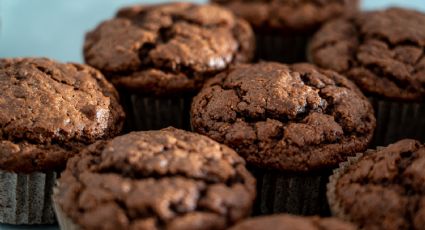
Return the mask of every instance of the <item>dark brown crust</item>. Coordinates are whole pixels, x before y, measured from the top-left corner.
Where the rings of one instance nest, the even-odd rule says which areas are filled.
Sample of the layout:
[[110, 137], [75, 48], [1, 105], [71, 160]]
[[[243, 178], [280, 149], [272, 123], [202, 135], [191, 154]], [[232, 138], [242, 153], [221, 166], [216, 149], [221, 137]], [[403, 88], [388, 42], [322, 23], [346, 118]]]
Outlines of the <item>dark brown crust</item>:
[[228, 230], [356, 230], [357, 228], [352, 224], [341, 220], [336, 218], [322, 218], [314, 216], [315, 217], [308, 217], [294, 216], [286, 214], [282, 214], [278, 215], [275, 215], [259, 217], [244, 220]]
[[59, 181], [58, 194], [55, 199], [67, 216], [84, 229], [222, 229], [249, 215], [255, 196], [255, 180], [246, 169], [244, 160], [228, 147], [219, 144], [204, 136], [171, 128], [158, 131], [135, 132], [107, 141], [102, 141], [92, 145], [81, 154], [71, 159]]
[[300, 1], [260, 0], [213, 0], [211, 1], [225, 6], [228, 8], [238, 16], [243, 18], [249, 22], [254, 28], [257, 31], [265, 32], [270, 31], [292, 31], [302, 33], [308, 33], [317, 29], [323, 23], [331, 19], [342, 16], [351, 16], [359, 10], [359, 0], [304, 0]]
[[337, 181], [335, 189], [335, 198], [347, 217], [361, 228], [366, 230], [379, 229], [397, 230], [412, 229], [425, 229], [425, 175], [424, 171], [425, 165], [425, 147], [415, 140], [403, 140], [384, 148], [373, 151], [369, 151], [356, 162], [349, 166], [347, 170], [341, 175]]
[[122, 108], [118, 103], [118, 96], [116, 90], [106, 80], [100, 72], [88, 66], [77, 64], [61, 64], [48, 59], [40, 58], [22, 58], [20, 59], [0, 59], [0, 169], [2, 170], [26, 173], [37, 171], [48, 171], [60, 168], [64, 166], [68, 158], [77, 152], [84, 146], [100, 139], [112, 137], [121, 131], [124, 115]]
[[366, 93], [392, 99], [410, 101], [422, 101], [425, 95], [425, 14], [407, 9], [394, 8], [389, 10], [363, 13], [349, 19], [338, 19], [328, 23], [313, 37], [309, 50], [311, 61], [322, 67], [329, 68], [344, 74], [356, 83]]
[[333, 166], [359, 151], [365, 150], [373, 134], [375, 123], [372, 106], [352, 82], [332, 71], [322, 70], [308, 64], [300, 64], [289, 66], [281, 64], [267, 62], [250, 65], [239, 65], [211, 79], [195, 98], [192, 104], [191, 117], [193, 129], [233, 148], [246, 159], [248, 163], [262, 167], [293, 171], [306, 171]]
[[228, 11], [215, 5], [197, 5], [189, 3], [169, 3], [157, 5], [128, 7], [121, 9], [115, 18], [102, 23], [95, 29], [87, 34], [84, 47], [84, 55], [87, 63], [99, 69], [109, 77], [115, 85], [138, 93], [150, 95], [161, 95], [197, 91], [201, 86], [205, 79], [235, 63], [247, 62], [252, 59], [255, 47], [254, 35], [248, 23], [236, 17]]

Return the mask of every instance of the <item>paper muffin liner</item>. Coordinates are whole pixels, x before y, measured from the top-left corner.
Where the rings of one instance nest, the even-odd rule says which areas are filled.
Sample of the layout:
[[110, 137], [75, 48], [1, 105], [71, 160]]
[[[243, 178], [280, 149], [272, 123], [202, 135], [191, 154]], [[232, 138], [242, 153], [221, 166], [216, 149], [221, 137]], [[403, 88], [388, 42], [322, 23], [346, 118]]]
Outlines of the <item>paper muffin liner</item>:
[[51, 199], [52, 191], [56, 178], [57, 173], [53, 172], [44, 173], [38, 172], [27, 174], [21, 174], [10, 172], [0, 170], [0, 223], [11, 224], [52, 224], [56, 222]]
[[301, 173], [291, 173], [253, 168], [249, 168], [257, 180], [257, 198], [253, 213], [255, 215], [261, 215], [279, 213], [288, 213], [298, 215], [315, 215], [328, 216], [330, 212], [326, 197], [326, 186], [328, 182], [328, 179], [332, 172], [332, 170], [324, 170], [305, 174]]
[[122, 103], [126, 112], [126, 123], [124, 128], [125, 132], [143, 130], [157, 130], [171, 126], [186, 130], [190, 130], [190, 108], [193, 95], [180, 96], [159, 98], [142, 96], [143, 95], [123, 93], [121, 95]]
[[54, 209], [59, 225], [60, 229], [63, 230], [80, 230], [81, 228], [75, 223], [65, 214], [60, 206], [55, 200], [55, 196], [57, 196], [59, 192], [57, 186], [55, 186], [55, 188], [53, 190], [53, 197], [52, 195]]
[[[348, 171], [350, 166], [355, 163], [359, 161], [360, 158], [372, 151], [377, 151], [375, 150], [370, 149], [363, 153], [357, 153], [355, 156], [347, 158], [347, 161], [340, 163], [339, 168], [335, 169], [332, 174], [329, 178], [329, 182], [327, 185], [327, 190], [326, 194], [327, 198], [330, 208], [332, 216], [335, 216], [339, 218], [343, 219], [347, 221], [352, 221], [348, 214], [347, 214], [342, 206], [338, 200], [336, 196], [336, 186], [339, 179], [342, 175]], [[376, 149], [379, 150], [385, 147], [378, 146]]]
[[310, 36], [301, 34], [281, 34], [277, 33], [273, 34], [265, 34], [257, 33], [256, 36], [257, 50], [256, 59], [259, 60], [276, 61], [286, 63], [290, 63], [303, 62], [307, 61], [306, 52], [307, 46]]
[[374, 108], [377, 121], [377, 126], [375, 131], [375, 135], [372, 141], [372, 146], [386, 146], [401, 139], [408, 138], [416, 139], [423, 142], [425, 141], [425, 103], [395, 102], [372, 97], [368, 97]]

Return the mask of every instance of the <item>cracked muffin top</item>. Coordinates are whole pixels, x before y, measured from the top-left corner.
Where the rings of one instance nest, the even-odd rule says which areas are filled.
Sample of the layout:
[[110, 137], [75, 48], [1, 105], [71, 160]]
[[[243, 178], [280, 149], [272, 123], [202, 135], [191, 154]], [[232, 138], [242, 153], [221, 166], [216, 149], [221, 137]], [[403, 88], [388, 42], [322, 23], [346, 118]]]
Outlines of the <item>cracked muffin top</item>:
[[28, 173], [38, 171], [47, 171], [56, 170], [65, 166], [66, 160], [77, 152], [83, 147], [100, 139], [111, 137], [120, 132], [124, 118], [124, 113], [118, 102], [117, 93], [112, 85], [108, 83], [101, 73], [89, 66], [76, 64], [64, 64], [42, 58], [18, 58], [14, 59], [0, 59], [0, 169], [20, 173]]
[[224, 229], [239, 220], [249, 215], [255, 196], [255, 180], [246, 169], [244, 160], [229, 148], [201, 135], [172, 128], [157, 131], [135, 132], [106, 141], [100, 141], [92, 145], [80, 154], [69, 161], [66, 169], [59, 180], [59, 185], [55, 199], [67, 216], [83, 229]]
[[127, 7], [120, 10], [115, 18], [104, 22], [86, 35], [84, 47], [84, 55], [86, 63], [99, 69], [117, 86], [143, 94], [152, 95], [163, 95], [177, 93], [193, 92], [200, 89], [205, 79], [226, 68], [231, 64], [251, 61], [255, 46], [254, 35], [248, 23], [241, 19], [236, 18], [231, 12], [214, 5], [197, 5], [190, 3], [167, 3], [165, 4]]
[[268, 31], [285, 30], [301, 32], [309, 32], [318, 29], [319, 26], [325, 22], [331, 19], [342, 16], [348, 16], [356, 13], [359, 9], [359, 0], [213, 0], [211, 1], [225, 6], [237, 15], [248, 21], [256, 31]]
[[279, 215], [275, 215], [258, 217], [247, 219], [237, 224], [228, 230], [356, 230], [356, 227], [350, 223], [334, 218], [307, 217], [296, 216], [285, 214], [281, 214]]
[[407, 101], [422, 101], [425, 95], [425, 14], [411, 10], [396, 8], [392, 8], [384, 11], [365, 12], [351, 18], [334, 20], [322, 27], [313, 38], [310, 45], [309, 52], [311, 61], [322, 67], [331, 69], [344, 74], [358, 85], [365, 93], [384, 98]]
[[307, 171], [336, 165], [350, 155], [365, 150], [373, 134], [375, 123], [374, 113], [371, 105], [354, 84], [342, 76], [332, 71], [323, 70], [308, 64], [285, 65], [271, 62], [264, 62], [259, 64], [245, 65], [239, 65], [212, 78], [194, 99], [192, 104], [191, 115], [192, 124], [195, 131], [210, 137], [233, 148], [251, 164], [261, 167], [292, 171]]
[[390, 230], [425, 229], [425, 147], [417, 141], [406, 139], [384, 148], [380, 148], [367, 152], [355, 162], [348, 166], [345, 171], [341, 171], [341, 175], [336, 179], [335, 194], [335, 199], [341, 210], [336, 214], [352, 221], [358, 225], [361, 229], [370, 230], [383, 229]]

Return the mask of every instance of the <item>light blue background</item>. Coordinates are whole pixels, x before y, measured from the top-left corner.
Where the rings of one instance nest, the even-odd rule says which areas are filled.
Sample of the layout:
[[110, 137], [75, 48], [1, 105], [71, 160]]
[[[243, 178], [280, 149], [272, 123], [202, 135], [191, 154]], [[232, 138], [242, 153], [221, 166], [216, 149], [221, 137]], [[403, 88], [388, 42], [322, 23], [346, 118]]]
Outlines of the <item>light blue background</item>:
[[[117, 9], [121, 6], [136, 3], [147, 3], [160, 2], [153, 0], [0, 0], [0, 57], [43, 56], [48, 57], [62, 61], [67, 61], [82, 62], [81, 50], [85, 32], [93, 28], [102, 20], [112, 17]], [[363, 0], [363, 8], [367, 10], [376, 9], [391, 6], [402, 6], [419, 10], [425, 11], [425, 0]], [[47, 229], [52, 230], [58, 228], [45, 226], [35, 228], [30, 228], [23, 226], [17, 227], [2, 225], [0, 223], [0, 230]], [[202, 0], [193, 0], [193, 2], [205, 2]]]
[[[136, 3], [145, 3], [160, 2], [153, 0], [0, 0], [0, 57], [39, 56], [44, 56], [63, 61], [69, 61], [82, 62], [81, 52], [84, 35], [88, 30], [92, 29], [102, 20], [112, 17], [116, 9], [124, 5]], [[363, 5], [364, 9], [373, 9], [380, 8], [392, 5], [399, 5], [420, 10], [425, 11], [425, 0], [364, 0]], [[206, 0], [192, 0], [195, 2], [203, 2]]]

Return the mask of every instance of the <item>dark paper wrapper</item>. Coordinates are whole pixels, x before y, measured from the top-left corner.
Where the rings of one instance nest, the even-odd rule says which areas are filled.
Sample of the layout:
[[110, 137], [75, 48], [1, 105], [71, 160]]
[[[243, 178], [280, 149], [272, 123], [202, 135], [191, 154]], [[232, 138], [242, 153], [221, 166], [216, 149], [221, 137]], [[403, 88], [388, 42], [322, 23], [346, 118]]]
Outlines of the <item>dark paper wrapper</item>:
[[[336, 193], [336, 186], [339, 179], [344, 173], [346, 173], [350, 166], [352, 164], [356, 163], [363, 155], [363, 153], [359, 153], [354, 157], [349, 157], [346, 162], [344, 162], [340, 164], [339, 168], [335, 169], [332, 175], [330, 176], [328, 185], [327, 186], [327, 196], [329, 203], [332, 215], [345, 220], [347, 221], [351, 221], [349, 217], [346, 213], [344, 209], [341, 205], [337, 198]], [[380, 148], [382, 147], [378, 147], [378, 149]]]
[[53, 199], [54, 209], [58, 220], [59, 226], [61, 230], [80, 230], [81, 228], [68, 217], [63, 211], [59, 204], [55, 201], [55, 197], [58, 196], [58, 190], [57, 185], [53, 190]]
[[186, 130], [190, 130], [190, 108], [193, 95], [170, 97], [162, 98], [148, 97], [136, 94], [123, 93], [121, 96], [122, 103], [126, 112], [126, 122], [124, 128], [125, 132], [144, 130], [157, 130], [171, 126]]
[[372, 147], [381, 146], [386, 146], [399, 140], [408, 138], [416, 139], [423, 142], [425, 141], [425, 104], [421, 103], [397, 102], [389, 101], [372, 97], [368, 97], [374, 108], [377, 121], [377, 125], [374, 138], [372, 142]]
[[254, 168], [250, 168], [250, 170], [257, 179], [257, 198], [253, 213], [255, 215], [264, 215], [278, 213], [288, 213], [298, 215], [314, 215], [329, 216], [330, 212], [326, 197], [326, 185], [333, 170], [316, 171], [318, 172], [304, 174], [300, 173], [290, 173]]
[[276, 61], [286, 63], [306, 62], [307, 60], [306, 54], [307, 46], [310, 36], [308, 35], [284, 34], [264, 34], [256, 33], [257, 49], [256, 60]]
[[32, 224], [51, 224], [56, 222], [51, 196], [56, 179], [56, 173], [54, 172], [44, 173], [38, 172], [30, 174], [19, 174], [10, 172], [0, 171], [0, 223], [13, 224], [23, 224], [27, 225]]

